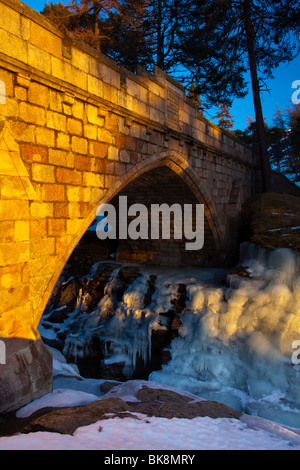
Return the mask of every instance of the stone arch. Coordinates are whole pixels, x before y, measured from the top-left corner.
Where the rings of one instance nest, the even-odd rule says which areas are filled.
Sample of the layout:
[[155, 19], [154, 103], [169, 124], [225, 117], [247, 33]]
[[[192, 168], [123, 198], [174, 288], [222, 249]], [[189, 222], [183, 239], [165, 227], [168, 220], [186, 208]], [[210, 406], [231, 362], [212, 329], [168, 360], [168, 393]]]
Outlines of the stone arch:
[[167, 168], [185, 182], [187, 188], [194, 194], [195, 200], [199, 203], [204, 203], [205, 209], [205, 217], [209, 225], [215, 243], [215, 247], [217, 254], [222, 248], [222, 233], [218, 222], [216, 210], [209, 194], [209, 190], [207, 186], [190, 166], [186, 160], [179, 156], [173, 155], [171, 156], [164, 156], [160, 158], [154, 157], [150, 157], [136, 165], [125, 174], [117, 179], [112, 186], [102, 198], [95, 202], [93, 208], [83, 222], [62, 258], [57, 265], [52, 277], [49, 282], [38, 311], [36, 314], [37, 326], [51, 294], [62, 270], [73, 251], [94, 219], [97, 207], [101, 204], [108, 203], [131, 183], [138, 178], [153, 170], [160, 168]]

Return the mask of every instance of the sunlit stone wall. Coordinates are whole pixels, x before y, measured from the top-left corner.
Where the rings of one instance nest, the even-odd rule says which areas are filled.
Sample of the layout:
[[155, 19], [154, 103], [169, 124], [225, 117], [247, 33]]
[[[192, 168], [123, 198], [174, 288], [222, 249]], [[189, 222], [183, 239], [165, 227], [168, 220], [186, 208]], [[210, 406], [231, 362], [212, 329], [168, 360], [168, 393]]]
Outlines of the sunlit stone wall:
[[234, 248], [236, 241], [234, 237], [242, 204], [253, 192], [257, 174], [256, 159], [252, 152], [228, 133], [200, 117], [193, 103], [187, 98], [183, 87], [156, 67], [154, 76], [143, 70], [135, 75], [84, 45], [65, 36], [37, 13], [17, 0], [0, 0], [0, 296], [0, 337], [38, 339], [37, 327], [44, 308], [57, 279], [70, 254], [94, 218], [99, 203], [110, 201], [129, 183], [145, 172], [164, 165], [185, 181], [197, 200], [205, 203], [206, 219], [215, 245], [222, 259]]

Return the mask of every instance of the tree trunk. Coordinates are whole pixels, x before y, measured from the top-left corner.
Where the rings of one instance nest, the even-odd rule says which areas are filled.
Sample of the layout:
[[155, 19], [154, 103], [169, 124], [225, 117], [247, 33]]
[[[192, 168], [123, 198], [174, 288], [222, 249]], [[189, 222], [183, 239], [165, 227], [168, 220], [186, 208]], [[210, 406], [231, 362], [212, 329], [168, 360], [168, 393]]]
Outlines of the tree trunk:
[[157, 66], [163, 70], [164, 68], [163, 46], [162, 27], [162, 0], [158, 0], [158, 7], [157, 28]]
[[94, 32], [96, 43], [96, 50], [99, 52], [101, 52], [100, 38], [99, 23], [99, 17], [100, 9], [98, 5], [97, 5], [95, 1], [93, 5], [94, 6], [93, 10], [93, 14], [94, 18], [93, 17], [94, 23]]
[[264, 126], [264, 122], [261, 102], [259, 82], [257, 71], [256, 56], [254, 44], [255, 44], [255, 34], [251, 18], [250, 0], [243, 0], [244, 17], [245, 29], [247, 41], [247, 46], [250, 69], [253, 97], [256, 120], [256, 126], [258, 139], [261, 174], [261, 189], [263, 193], [271, 190], [271, 171], [268, 156], [266, 139]]

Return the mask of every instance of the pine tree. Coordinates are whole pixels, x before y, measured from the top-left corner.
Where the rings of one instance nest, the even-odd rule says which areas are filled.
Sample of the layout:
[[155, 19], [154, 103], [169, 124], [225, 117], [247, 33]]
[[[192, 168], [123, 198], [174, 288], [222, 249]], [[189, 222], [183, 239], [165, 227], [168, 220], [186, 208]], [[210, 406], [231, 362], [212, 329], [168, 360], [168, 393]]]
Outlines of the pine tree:
[[273, 123], [269, 130], [270, 142], [269, 148], [268, 150], [270, 162], [275, 168], [277, 172], [285, 173], [285, 169], [289, 164], [290, 149], [289, 140], [289, 133], [286, 127], [286, 114], [281, 112], [279, 108], [277, 108], [274, 114]]
[[256, 128], [259, 145], [259, 153], [262, 179], [261, 184], [263, 192], [271, 189], [270, 168], [267, 151], [267, 145], [261, 101], [261, 88], [264, 78], [271, 78], [273, 70], [280, 64], [292, 60], [299, 52], [299, 39], [295, 33], [300, 31], [300, 8], [298, 0], [233, 0], [190, 0], [190, 7], [191, 25], [181, 36], [182, 55], [181, 60], [194, 75], [195, 82], [198, 86], [201, 96], [207, 96], [212, 105], [222, 101], [229, 106], [235, 96], [243, 96], [246, 92], [246, 83], [243, 76], [249, 65], [256, 120]]
[[44, 9], [40, 13], [45, 16], [49, 21], [53, 23], [57, 26], [63, 31], [67, 31], [71, 28], [72, 20], [74, 16], [69, 7], [62, 4], [61, 2], [57, 3], [52, 3], [52, 2], [45, 5]]
[[149, 37], [149, 33], [148, 4], [147, 0], [124, 0], [119, 5], [118, 11], [112, 13], [106, 22], [110, 29], [111, 33], [111, 40], [102, 51], [110, 57], [121, 63], [127, 68], [135, 72], [138, 65], [147, 66], [153, 62], [153, 45]]
[[107, 19], [111, 16], [112, 12], [118, 11], [119, 5], [118, 0], [72, 0], [68, 6], [62, 6], [61, 3], [46, 5], [42, 13], [46, 17], [57, 25], [62, 29], [68, 30], [74, 37], [88, 44], [99, 52], [101, 52], [103, 47], [107, 45], [111, 40], [111, 26], [107, 23]]
[[202, 100], [200, 96], [196, 91], [196, 88], [194, 82], [192, 82], [187, 91], [187, 96], [196, 106], [197, 110], [202, 118], [203, 116], [204, 118], [204, 108]]
[[219, 109], [214, 118], [218, 120], [218, 126], [223, 129], [228, 130], [232, 130], [234, 122], [234, 120], [232, 116], [231, 117], [228, 107], [223, 103], [218, 104]]
[[287, 110], [288, 116], [288, 121], [290, 128], [289, 136], [290, 140], [291, 156], [291, 162], [290, 164], [292, 172], [295, 174], [295, 181], [300, 181], [300, 104], [294, 105], [294, 107]]

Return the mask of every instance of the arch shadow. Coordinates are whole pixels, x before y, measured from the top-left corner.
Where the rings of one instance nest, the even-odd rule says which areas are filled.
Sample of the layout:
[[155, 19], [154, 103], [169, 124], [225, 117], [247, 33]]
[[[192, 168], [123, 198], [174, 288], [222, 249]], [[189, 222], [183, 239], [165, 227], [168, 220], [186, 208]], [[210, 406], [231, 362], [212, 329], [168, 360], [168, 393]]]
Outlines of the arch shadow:
[[89, 215], [84, 220], [80, 228], [69, 245], [67, 250], [57, 265], [56, 269], [46, 289], [36, 316], [37, 326], [49, 299], [58, 279], [75, 248], [87, 230], [93, 222], [95, 218], [97, 209], [100, 205], [108, 203], [131, 183], [138, 178], [152, 170], [164, 167], [168, 168], [183, 180], [192, 193], [199, 204], [204, 204], [204, 213], [214, 239], [216, 250], [222, 251], [222, 229], [218, 221], [216, 210], [209, 192], [209, 187], [205, 181], [204, 182], [184, 158], [176, 155], [160, 157], [159, 158], [152, 156], [136, 165], [125, 174], [118, 178], [104, 196], [94, 203]]

